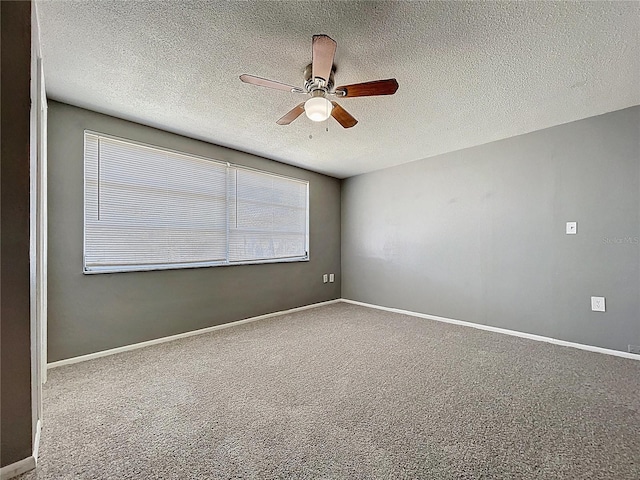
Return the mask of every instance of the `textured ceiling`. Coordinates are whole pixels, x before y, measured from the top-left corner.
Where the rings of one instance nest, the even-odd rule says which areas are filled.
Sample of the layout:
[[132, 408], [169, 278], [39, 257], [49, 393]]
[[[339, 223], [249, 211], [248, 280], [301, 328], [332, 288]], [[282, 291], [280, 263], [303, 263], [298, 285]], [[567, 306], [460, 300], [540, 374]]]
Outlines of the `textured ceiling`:
[[[229, 2], [125, 1], [38, 1], [47, 91], [50, 98], [343, 178], [640, 104], [640, 4], [636, 2], [379, 2], [267, 1]], [[325, 33], [336, 40], [337, 85], [396, 77], [401, 87], [394, 96], [343, 99], [339, 101], [360, 123], [346, 131], [333, 120], [315, 124], [303, 116], [287, 127], [274, 122], [305, 98], [299, 95], [243, 84], [237, 76], [247, 73], [299, 86], [303, 84], [302, 71], [311, 59], [311, 35]]]

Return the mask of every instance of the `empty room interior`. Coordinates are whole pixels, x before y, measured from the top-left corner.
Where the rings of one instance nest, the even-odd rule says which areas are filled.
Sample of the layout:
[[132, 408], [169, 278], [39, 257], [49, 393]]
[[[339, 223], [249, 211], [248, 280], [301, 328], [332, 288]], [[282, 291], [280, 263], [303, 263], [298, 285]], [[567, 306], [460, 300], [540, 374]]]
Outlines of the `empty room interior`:
[[230, 1], [0, 1], [2, 30], [2, 172], [1, 479], [640, 479], [640, 2], [615, 1], [573, 2]]

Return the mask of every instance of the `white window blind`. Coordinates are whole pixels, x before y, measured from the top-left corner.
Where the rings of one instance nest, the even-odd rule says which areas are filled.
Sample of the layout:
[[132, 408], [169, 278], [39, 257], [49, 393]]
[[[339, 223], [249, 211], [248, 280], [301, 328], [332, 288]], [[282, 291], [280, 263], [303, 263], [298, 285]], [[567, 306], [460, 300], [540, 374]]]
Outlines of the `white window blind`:
[[257, 171], [235, 168], [230, 178], [229, 227], [229, 261], [235, 262], [306, 257], [307, 243], [307, 182], [280, 177]]
[[85, 131], [85, 214], [84, 269], [87, 273], [186, 267], [308, 259], [308, 182], [301, 181], [148, 146]]

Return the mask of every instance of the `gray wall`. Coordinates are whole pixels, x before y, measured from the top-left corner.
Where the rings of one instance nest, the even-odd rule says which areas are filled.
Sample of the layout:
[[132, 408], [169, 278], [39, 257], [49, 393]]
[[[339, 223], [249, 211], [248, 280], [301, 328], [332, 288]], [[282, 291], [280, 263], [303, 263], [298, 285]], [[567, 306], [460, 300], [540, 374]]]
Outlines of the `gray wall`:
[[[638, 238], [640, 234], [640, 106], [351, 178], [342, 183], [342, 265], [344, 298], [478, 323], [624, 351], [628, 344], [640, 345], [640, 262]], [[590, 296], [606, 296], [607, 313], [590, 311]], [[565, 222], [578, 221], [578, 235], [565, 235]]]
[[1, 29], [1, 99], [1, 258], [0, 281], [2, 288], [0, 317], [1, 321], [0, 422], [0, 465], [5, 466], [26, 458], [32, 454], [30, 323], [30, 280], [29, 249], [30, 179], [29, 175], [31, 34], [31, 2], [1, 2], [0, 3]]
[[[48, 354], [50, 362], [125, 345], [221, 324], [245, 318], [333, 299], [340, 298], [340, 180], [240, 152], [220, 147], [64, 104], [51, 101], [49, 105], [49, 166], [48, 175], [49, 235]], [[90, 275], [82, 275], [83, 231], [83, 129], [95, 131], [308, 180], [310, 185], [310, 262], [304, 262]], [[322, 284], [322, 273], [336, 273], [336, 283]]]

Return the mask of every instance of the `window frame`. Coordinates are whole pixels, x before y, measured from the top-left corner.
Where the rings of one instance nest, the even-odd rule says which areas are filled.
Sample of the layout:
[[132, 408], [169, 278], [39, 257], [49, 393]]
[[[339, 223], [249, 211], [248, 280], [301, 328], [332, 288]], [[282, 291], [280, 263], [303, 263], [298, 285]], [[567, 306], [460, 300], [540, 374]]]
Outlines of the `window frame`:
[[[223, 161], [201, 155], [176, 150], [125, 138], [88, 129], [84, 129], [83, 134], [83, 254], [83, 274], [88, 275], [111, 273], [136, 272], [230, 266], [306, 262], [310, 262], [310, 253], [309, 249], [310, 237], [310, 182], [307, 180], [246, 166]], [[87, 143], [87, 134], [141, 147], [153, 149], [168, 153], [186, 156], [196, 159], [207, 161], [227, 168], [227, 175], [231, 168], [238, 170], [244, 170], [300, 183], [306, 185], [305, 254], [301, 256], [254, 260], [229, 261], [229, 215], [230, 193], [228, 189], [228, 181], [225, 203], [227, 237], [226, 238], [226, 259], [222, 261], [168, 263], [143, 265], [130, 265], [132, 264], [87, 267], [86, 260], [87, 234], [87, 219], [86, 215], [87, 201], [87, 163], [86, 159]]]

